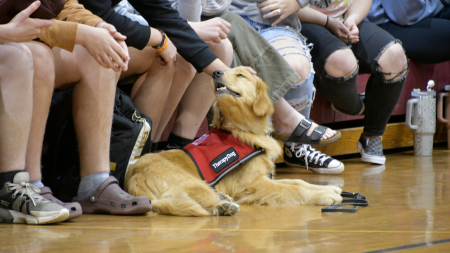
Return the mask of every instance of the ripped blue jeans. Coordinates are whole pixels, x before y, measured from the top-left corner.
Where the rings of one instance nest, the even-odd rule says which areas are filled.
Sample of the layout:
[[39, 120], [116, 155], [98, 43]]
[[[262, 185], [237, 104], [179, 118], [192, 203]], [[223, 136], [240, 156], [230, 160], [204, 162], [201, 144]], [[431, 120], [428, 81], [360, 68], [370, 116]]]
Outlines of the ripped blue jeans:
[[[310, 113], [313, 101], [315, 97], [315, 88], [313, 83], [315, 71], [314, 71], [310, 53], [312, 46], [311, 44], [306, 44], [306, 38], [291, 28], [279, 26], [273, 27], [250, 20], [247, 16], [242, 16], [244, 20], [245, 20], [254, 28], [272, 45], [277, 41], [286, 40], [297, 42], [298, 46], [288, 46], [276, 48], [280, 53], [283, 57], [287, 55], [295, 54], [304, 56], [310, 61], [310, 70], [308, 75], [305, 79], [291, 87], [284, 96], [285, 100], [296, 110], [307, 118], [309, 118]], [[280, 51], [286, 48], [292, 48], [299, 49], [292, 52], [284, 53], [280, 52]]]

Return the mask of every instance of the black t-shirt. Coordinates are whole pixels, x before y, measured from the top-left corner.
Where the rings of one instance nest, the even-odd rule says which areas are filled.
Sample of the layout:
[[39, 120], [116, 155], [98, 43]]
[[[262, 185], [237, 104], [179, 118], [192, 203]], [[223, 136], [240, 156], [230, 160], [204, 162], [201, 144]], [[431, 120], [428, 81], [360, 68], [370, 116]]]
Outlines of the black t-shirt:
[[[176, 47], [178, 52], [184, 59], [192, 64], [196, 69], [199, 72], [218, 57], [209, 49], [207, 44], [199, 37], [186, 21], [180, 17], [177, 11], [172, 8], [170, 2], [166, 0], [127, 0], [142, 16], [149, 24], [152, 28], [158, 28], [164, 31]], [[106, 22], [114, 25], [119, 32], [127, 37], [126, 41], [127, 45], [142, 50], [147, 45], [150, 38], [150, 29], [130, 19], [115, 12], [113, 7], [118, 4], [121, 0], [79, 0], [79, 3]]]

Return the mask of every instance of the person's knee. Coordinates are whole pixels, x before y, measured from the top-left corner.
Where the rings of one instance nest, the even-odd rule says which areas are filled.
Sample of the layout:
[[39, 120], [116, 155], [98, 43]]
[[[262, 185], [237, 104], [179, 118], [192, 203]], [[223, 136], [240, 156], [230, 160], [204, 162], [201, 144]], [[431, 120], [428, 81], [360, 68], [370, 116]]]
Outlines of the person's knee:
[[378, 69], [380, 73], [384, 75], [385, 80], [390, 81], [396, 81], [402, 79], [407, 73], [407, 59], [405, 54], [403, 48], [399, 42], [395, 42], [385, 48], [384, 52], [382, 52], [378, 60], [378, 65], [379, 65]]
[[53, 54], [52, 50], [46, 45], [42, 43], [36, 42], [31, 42], [26, 44], [32, 53], [34, 65], [34, 79], [38, 81], [36, 84], [39, 84], [39, 87], [34, 86], [37, 88], [46, 88], [52, 92], [54, 87], [55, 77], [55, 70]]
[[80, 76], [80, 81], [84, 80], [83, 84], [88, 85], [96, 86], [97, 88], [101, 87], [102, 90], [104, 88], [113, 89], [116, 87], [110, 84], [116, 81], [116, 73], [114, 70], [105, 68], [99, 64], [89, 52], [83, 47], [76, 47], [73, 53], [76, 54], [77, 61], [76, 64], [76, 68], [78, 69]]
[[20, 86], [20, 90], [32, 90], [32, 80], [34, 72], [32, 54], [28, 47], [21, 43], [10, 43], [6, 44], [0, 44], [0, 76], [4, 79], [22, 79], [26, 76], [30, 81], [29, 83], [25, 82], [2, 82], [2, 86], [10, 85], [12, 89], [13, 88], [17, 88], [17, 86]]
[[233, 47], [229, 39], [225, 39], [220, 42], [221, 43], [208, 42], [209, 47], [219, 58], [222, 62], [228, 66], [230, 66], [233, 58]]
[[294, 61], [288, 61], [291, 67], [301, 78], [299, 81], [300, 82], [306, 80], [310, 74], [311, 70], [311, 64], [309, 60], [304, 56], [299, 56], [301, 57], [296, 57], [296, 60]]
[[[33, 59], [31, 51], [28, 47], [21, 43], [10, 43], [6, 44], [0, 44], [0, 55], [1, 53], [0, 65], [7, 67], [16, 66], [28, 71], [33, 71]], [[9, 73], [4, 73], [5, 75]]]
[[188, 62], [185, 60], [179, 55], [177, 55], [176, 71], [178, 75], [182, 76], [187, 80], [192, 80], [197, 72], [193, 65]]
[[152, 69], [156, 69], [155, 66], [157, 62], [156, 58], [158, 57], [157, 51], [153, 48], [150, 46], [148, 46], [143, 49], [139, 50], [135, 48], [129, 47], [129, 52], [130, 58], [129, 67], [127, 72], [129, 72], [135, 74], [142, 74], [151, 71]]
[[337, 50], [330, 55], [326, 61], [324, 67], [325, 71], [329, 76], [333, 77], [338, 78], [351, 76], [357, 69], [357, 61], [353, 53], [350, 49], [340, 49], [342, 50]]

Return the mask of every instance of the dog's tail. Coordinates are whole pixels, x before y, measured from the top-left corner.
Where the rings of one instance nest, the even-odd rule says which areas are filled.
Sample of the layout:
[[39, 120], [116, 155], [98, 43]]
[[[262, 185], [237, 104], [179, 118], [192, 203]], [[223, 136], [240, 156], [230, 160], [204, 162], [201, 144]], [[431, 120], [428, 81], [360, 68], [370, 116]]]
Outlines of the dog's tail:
[[170, 190], [163, 193], [160, 198], [152, 201], [153, 212], [154, 211], [161, 214], [180, 216], [210, 216], [213, 215], [194, 200], [195, 199], [190, 198], [186, 192], [182, 191], [177, 192], [177, 191]]

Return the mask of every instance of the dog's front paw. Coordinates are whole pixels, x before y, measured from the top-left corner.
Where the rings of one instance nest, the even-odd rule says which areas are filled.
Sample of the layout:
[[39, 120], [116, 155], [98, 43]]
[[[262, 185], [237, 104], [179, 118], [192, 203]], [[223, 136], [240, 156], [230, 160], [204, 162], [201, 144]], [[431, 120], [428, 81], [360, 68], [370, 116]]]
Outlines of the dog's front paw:
[[233, 198], [232, 198], [224, 193], [222, 192], [217, 193], [219, 194], [220, 201], [221, 200], [226, 200], [230, 202], [234, 203], [234, 202]]
[[240, 211], [240, 207], [237, 203], [231, 202], [227, 200], [222, 200], [216, 208], [218, 215], [223, 216], [232, 216], [236, 214]]
[[337, 193], [333, 190], [321, 190], [323, 191], [318, 191], [314, 193], [314, 194], [309, 200], [307, 204], [315, 205], [328, 206], [334, 205], [338, 204], [342, 202], [342, 197]]
[[342, 191], [342, 189], [336, 186], [324, 186], [328, 188], [326, 189], [332, 191], [335, 193], [341, 195]]

